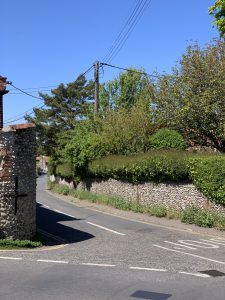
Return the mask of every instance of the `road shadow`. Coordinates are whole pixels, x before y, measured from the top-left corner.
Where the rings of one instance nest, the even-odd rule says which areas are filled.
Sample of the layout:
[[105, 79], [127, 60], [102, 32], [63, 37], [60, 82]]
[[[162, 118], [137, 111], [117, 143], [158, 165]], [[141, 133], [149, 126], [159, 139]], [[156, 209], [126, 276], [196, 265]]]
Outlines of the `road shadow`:
[[[36, 208], [37, 218], [37, 227], [39, 232], [44, 236], [47, 241], [47, 245], [57, 245], [65, 243], [76, 243], [84, 241], [93, 238], [94, 236], [86, 232], [81, 231], [65, 225], [60, 223], [66, 221], [78, 221], [82, 219], [77, 219], [55, 211], [49, 209], [45, 207], [38, 203], [37, 204]], [[56, 239], [50, 236], [52, 235], [60, 238]], [[43, 232], [47, 232], [47, 235], [43, 234]]]

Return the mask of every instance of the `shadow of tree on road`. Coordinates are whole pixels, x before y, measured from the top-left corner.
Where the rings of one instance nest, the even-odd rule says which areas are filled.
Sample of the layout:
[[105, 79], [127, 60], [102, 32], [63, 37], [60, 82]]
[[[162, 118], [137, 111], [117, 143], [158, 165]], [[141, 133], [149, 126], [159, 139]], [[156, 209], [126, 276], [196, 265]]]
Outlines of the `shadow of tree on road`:
[[[78, 221], [82, 219], [77, 219], [66, 215], [62, 213], [51, 210], [37, 203], [36, 209], [37, 215], [37, 228], [43, 235], [43, 231], [47, 233], [46, 237], [49, 245], [57, 245], [65, 243], [76, 243], [84, 241], [90, 239], [94, 237], [93, 235], [73, 228], [60, 223], [60, 222], [71, 221]], [[58, 237], [60, 239], [54, 239], [51, 235]]]

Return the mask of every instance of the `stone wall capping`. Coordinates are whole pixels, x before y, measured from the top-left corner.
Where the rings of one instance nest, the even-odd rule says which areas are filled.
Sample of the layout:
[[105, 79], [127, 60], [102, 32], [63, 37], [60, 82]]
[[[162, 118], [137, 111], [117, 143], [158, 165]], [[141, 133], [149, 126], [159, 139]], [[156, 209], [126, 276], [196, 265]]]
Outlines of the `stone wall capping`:
[[1, 131], [6, 132], [20, 130], [29, 129], [27, 128], [32, 128], [36, 127], [34, 123], [25, 123], [21, 124], [18, 124], [10, 125], [3, 127]]

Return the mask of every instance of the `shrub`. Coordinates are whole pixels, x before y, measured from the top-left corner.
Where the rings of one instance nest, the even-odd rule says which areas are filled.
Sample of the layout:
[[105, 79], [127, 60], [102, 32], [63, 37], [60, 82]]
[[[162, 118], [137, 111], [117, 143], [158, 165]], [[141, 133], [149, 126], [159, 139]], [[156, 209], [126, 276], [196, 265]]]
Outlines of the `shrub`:
[[194, 224], [195, 222], [196, 215], [199, 213], [199, 209], [193, 206], [191, 206], [186, 208], [182, 211], [181, 216], [181, 222], [189, 224]]
[[185, 208], [182, 212], [181, 219], [182, 222], [190, 224], [195, 224], [201, 227], [214, 227], [215, 222], [216, 224], [217, 216], [213, 212], [203, 209], [198, 208], [193, 206]]
[[63, 177], [67, 179], [73, 179], [74, 175], [73, 177], [73, 167], [71, 163], [67, 162], [59, 164], [56, 167], [56, 172], [55, 170], [56, 175]]
[[167, 210], [165, 206], [159, 205], [161, 206], [149, 206], [148, 209], [148, 213], [151, 215], [158, 217], [166, 217], [167, 215]]
[[132, 183], [136, 183], [146, 181], [162, 182], [163, 181], [173, 181], [188, 180], [188, 170], [186, 166], [186, 159], [187, 153], [184, 152], [167, 150], [168, 151], [151, 151], [148, 153], [136, 155], [128, 156], [110, 156], [93, 161], [89, 163], [88, 170], [90, 175], [95, 177], [110, 178], [110, 177], [115, 179], [124, 180]]
[[32, 248], [41, 247], [42, 245], [43, 244], [39, 241], [21, 240], [16, 240], [0, 239], [0, 248], [12, 249], [15, 248]]
[[219, 204], [225, 204], [225, 157], [221, 155], [208, 156], [192, 157], [189, 161], [189, 171], [190, 177], [196, 187], [207, 197], [213, 201]]
[[150, 147], [157, 149], [168, 149], [172, 148], [179, 149], [181, 150], [186, 148], [186, 145], [184, 140], [181, 134], [174, 130], [166, 128], [159, 129], [156, 133], [151, 136], [150, 135], [149, 141]]

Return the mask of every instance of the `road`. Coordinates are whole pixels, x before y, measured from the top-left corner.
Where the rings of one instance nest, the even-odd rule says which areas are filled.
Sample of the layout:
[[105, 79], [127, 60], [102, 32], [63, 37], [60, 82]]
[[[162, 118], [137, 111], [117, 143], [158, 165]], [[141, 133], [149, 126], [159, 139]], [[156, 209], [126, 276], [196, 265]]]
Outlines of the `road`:
[[6, 300], [39, 299], [53, 299], [57, 300], [72, 299], [115, 299], [190, 300], [194, 299], [215, 300], [225, 300], [225, 235], [213, 230], [197, 230], [192, 226], [186, 226], [172, 221], [173, 226], [167, 225], [171, 222], [154, 224], [151, 218], [127, 212], [119, 213], [116, 217], [114, 209], [98, 209], [92, 205], [85, 205], [80, 202], [74, 204], [65, 201], [45, 191], [46, 178], [43, 176], [38, 179], [37, 196], [37, 210], [38, 226], [41, 230], [57, 237], [57, 241], [49, 247], [33, 251], [0, 251], [0, 299]]

